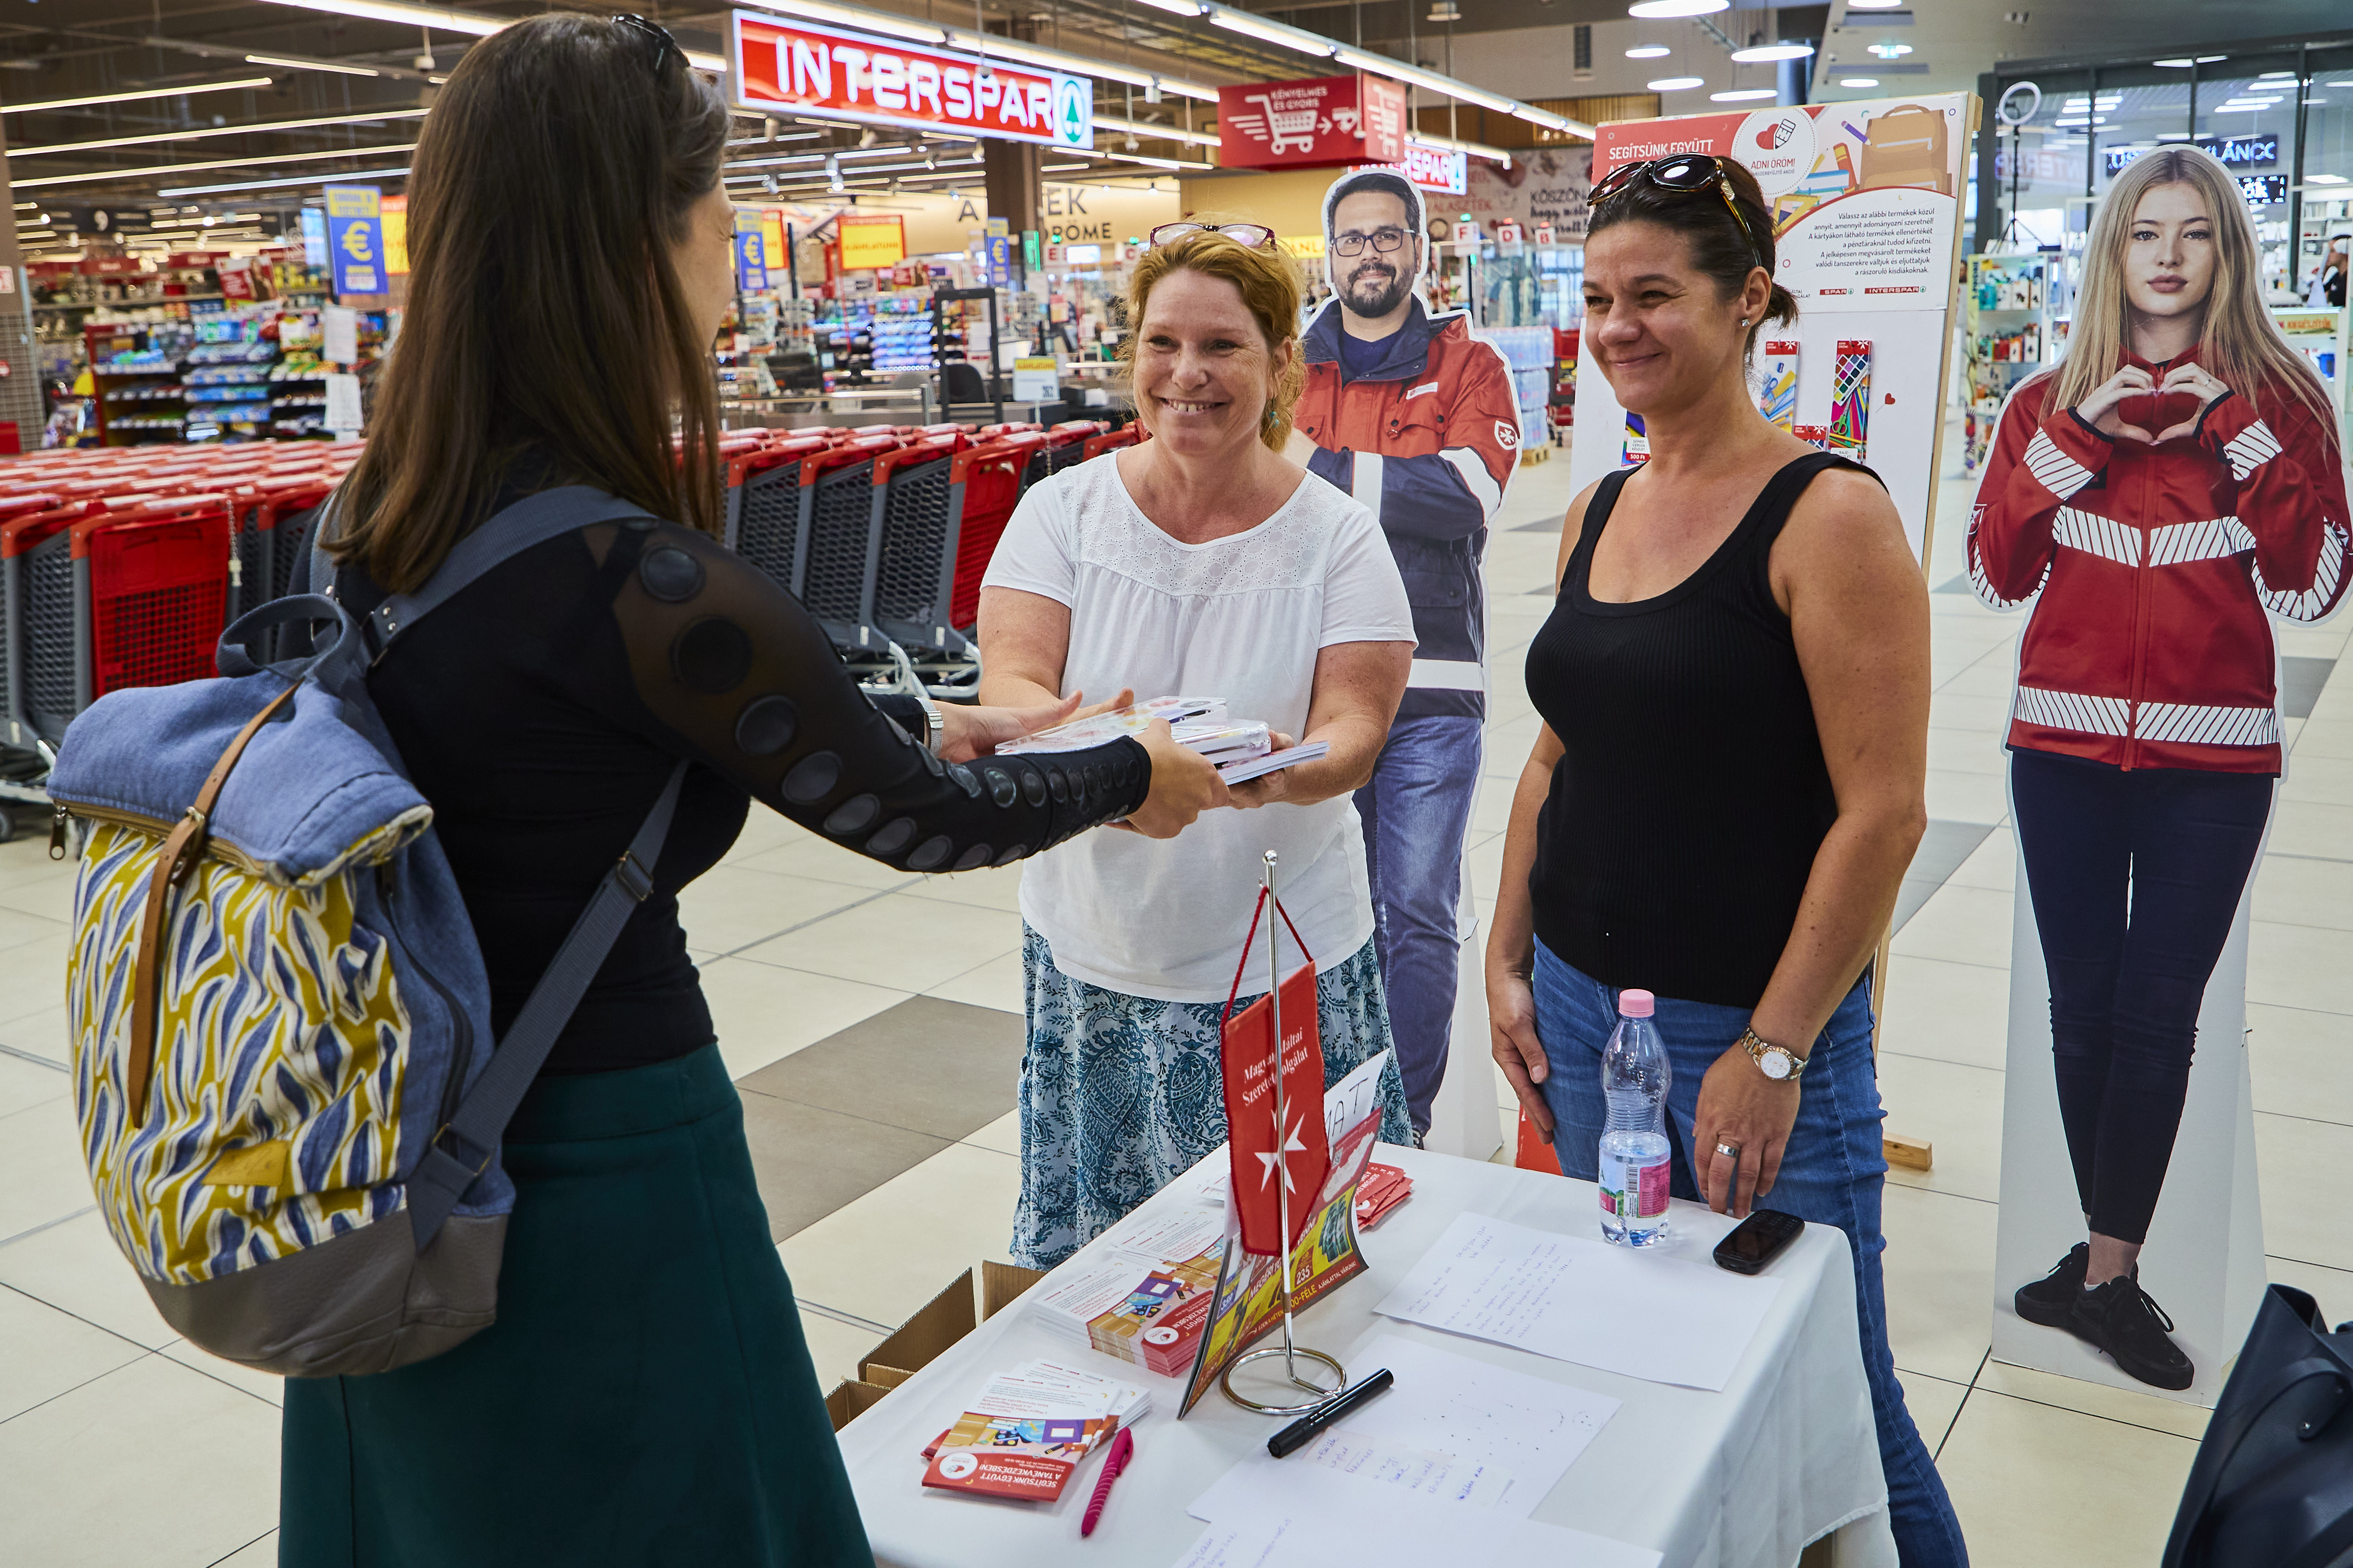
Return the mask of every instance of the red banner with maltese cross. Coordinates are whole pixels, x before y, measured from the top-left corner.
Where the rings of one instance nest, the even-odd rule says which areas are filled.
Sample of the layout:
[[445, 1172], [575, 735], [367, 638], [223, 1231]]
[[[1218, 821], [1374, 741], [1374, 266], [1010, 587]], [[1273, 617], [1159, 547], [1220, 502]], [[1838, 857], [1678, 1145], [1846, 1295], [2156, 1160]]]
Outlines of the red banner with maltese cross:
[[[1231, 1005], [1255, 953], [1253, 942], [1268, 900], [1262, 889], [1221, 1028], [1223, 1093], [1229, 1130], [1230, 1192], [1245, 1252], [1273, 1256], [1297, 1241], [1318, 1207], [1332, 1159], [1324, 1115], [1324, 1068], [1320, 1041], [1314, 963], [1278, 900], [1274, 905], [1303, 959], [1271, 995], [1262, 995], [1237, 1014]], [[1282, 1025], [1280, 1125], [1273, 1020], [1279, 997]], [[1287, 1196], [1288, 1236], [1282, 1223]]]

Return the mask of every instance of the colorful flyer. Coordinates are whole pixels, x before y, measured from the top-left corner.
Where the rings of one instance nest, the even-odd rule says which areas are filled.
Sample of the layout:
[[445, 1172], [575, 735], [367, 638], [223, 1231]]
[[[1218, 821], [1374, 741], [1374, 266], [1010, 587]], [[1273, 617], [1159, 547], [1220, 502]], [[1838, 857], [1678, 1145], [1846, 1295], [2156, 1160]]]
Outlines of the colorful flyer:
[[1865, 457], [1870, 390], [1871, 342], [1866, 340], [1838, 340], [1834, 375], [1832, 412], [1829, 433], [1830, 448], [1861, 462]]
[[[1314, 1215], [1292, 1256], [1293, 1313], [1366, 1268], [1358, 1245], [1356, 1195], [1372, 1153], [1381, 1118], [1376, 1109], [1333, 1144], [1330, 1173], [1316, 1198]], [[1278, 1257], [1249, 1254], [1229, 1237], [1199, 1352], [1179, 1409], [1180, 1419], [1255, 1341], [1280, 1326], [1283, 1318], [1282, 1263]]]
[[1767, 419], [1786, 430], [1793, 426], [1797, 412], [1799, 342], [1794, 339], [1767, 341], [1759, 407]]
[[1802, 441], [1806, 441], [1820, 450], [1829, 450], [1831, 438], [1829, 427], [1821, 426], [1792, 426], [1791, 434]]
[[1647, 462], [1650, 451], [1645, 425], [1641, 416], [1628, 411], [1625, 416], [1622, 458], [1624, 465], [1632, 466]]

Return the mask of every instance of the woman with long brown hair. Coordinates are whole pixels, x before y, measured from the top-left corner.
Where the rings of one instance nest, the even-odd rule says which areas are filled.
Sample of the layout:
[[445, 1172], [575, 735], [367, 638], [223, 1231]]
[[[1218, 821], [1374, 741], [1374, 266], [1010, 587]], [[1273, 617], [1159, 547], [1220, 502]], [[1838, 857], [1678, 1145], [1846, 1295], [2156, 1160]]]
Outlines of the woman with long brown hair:
[[501, 1160], [515, 1186], [493, 1325], [438, 1356], [375, 1376], [289, 1381], [285, 1396], [280, 1561], [288, 1564], [868, 1563], [871, 1559], [750, 1165], [740, 1110], [680, 924], [677, 892], [726, 853], [754, 799], [839, 845], [911, 872], [1009, 863], [1106, 820], [1167, 836], [1222, 793], [1212, 768], [1165, 732], [1049, 759], [973, 757], [1076, 706], [892, 711], [862, 696], [805, 609], [717, 542], [714, 377], [706, 353], [732, 296], [733, 215], [720, 179], [729, 112], [663, 30], [639, 19], [555, 14], [525, 20], [474, 46], [444, 89], [420, 141], [411, 184], [411, 291], [405, 335], [386, 366], [369, 446], [343, 499], [332, 591], [359, 620], [427, 583], [453, 548], [527, 495], [540, 514], [577, 506], [578, 520], [511, 555], [385, 647], [369, 673], [371, 697], [425, 797], [477, 934], [501, 1037], [590, 896], [681, 762], [691, 764], [650, 881], [507, 1130]]
[[2179, 1391], [2196, 1376], [2163, 1311], [2138, 1285], [2137, 1262], [2156, 1209], [2185, 1103], [2198, 1016], [2262, 840], [2282, 759], [2271, 615], [2306, 623], [2332, 613], [2344, 589], [2348, 532], [2341, 451], [2321, 383], [2263, 310], [2253, 229], [2233, 178], [2205, 152], [2175, 146], [2143, 154], [2115, 179], [2094, 224], [2066, 360], [2014, 393], [2000, 422], [1968, 535], [1971, 576], [1982, 599], [2000, 609], [2036, 600], [2023, 637], [2010, 737], [2013, 813], [2047, 970], [2057, 1097], [2088, 1238], [2013, 1299], [2021, 1319], [2074, 1332], [2145, 1384]]

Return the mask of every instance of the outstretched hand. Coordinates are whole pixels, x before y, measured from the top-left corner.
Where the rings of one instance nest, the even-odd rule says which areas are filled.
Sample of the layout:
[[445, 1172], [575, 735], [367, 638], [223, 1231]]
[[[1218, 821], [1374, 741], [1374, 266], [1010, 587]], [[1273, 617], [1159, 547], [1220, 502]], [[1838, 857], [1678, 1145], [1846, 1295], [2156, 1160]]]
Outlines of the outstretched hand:
[[1091, 717], [1134, 702], [1133, 690], [1124, 690], [1112, 700], [1083, 707], [1083, 692], [1074, 692], [1056, 702], [1018, 708], [1003, 708], [940, 704], [944, 726], [940, 755], [944, 762], [965, 762], [990, 753], [999, 745], [1058, 725]]

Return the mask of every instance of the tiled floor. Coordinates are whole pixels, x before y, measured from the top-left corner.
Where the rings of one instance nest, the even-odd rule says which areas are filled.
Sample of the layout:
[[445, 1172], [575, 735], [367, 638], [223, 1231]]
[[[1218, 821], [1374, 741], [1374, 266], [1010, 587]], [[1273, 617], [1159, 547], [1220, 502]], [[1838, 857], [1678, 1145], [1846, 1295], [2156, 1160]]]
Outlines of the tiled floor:
[[[802, 1300], [808, 1340], [828, 1384], [975, 1258], [1003, 1258], [1019, 1168], [1012, 1096], [1021, 1045], [1016, 873], [904, 879], [822, 843], [778, 818], [757, 815], [727, 862], [689, 891], [685, 912], [730, 1066], [739, 1080], [776, 1237]], [[1915, 1416], [1938, 1455], [1979, 1564], [2144, 1564], [2157, 1560], [2202, 1422], [2201, 1411], [1988, 1362], [2013, 860], [2000, 749], [2020, 619], [1983, 610], [1965, 590], [1959, 535], [1970, 486], [1948, 482], [1932, 560], [1935, 668], [1928, 833], [1903, 893], [1880, 1060], [1892, 1129], [1935, 1141], [1936, 1170], [1893, 1174], [1885, 1205], [1891, 1334]], [[72, 1134], [59, 996], [67, 879], [35, 841], [0, 845], [0, 1561], [26, 1563], [257, 1568], [274, 1560], [276, 1387], [187, 1349], [155, 1315], [92, 1214]], [[2292, 762], [2258, 887], [2249, 991], [2256, 1109], [2272, 1276], [2315, 1291], [2333, 1319], [2353, 1315], [2353, 1238], [2335, 1194], [2353, 1155], [2353, 676], [2334, 679], [2348, 626], [2284, 632]], [[1498, 687], [1473, 841], [1482, 906], [1495, 879], [1508, 792], [1536, 728], [1517, 672], [1544, 614], [1567, 463], [1523, 469], [1487, 557]]]

